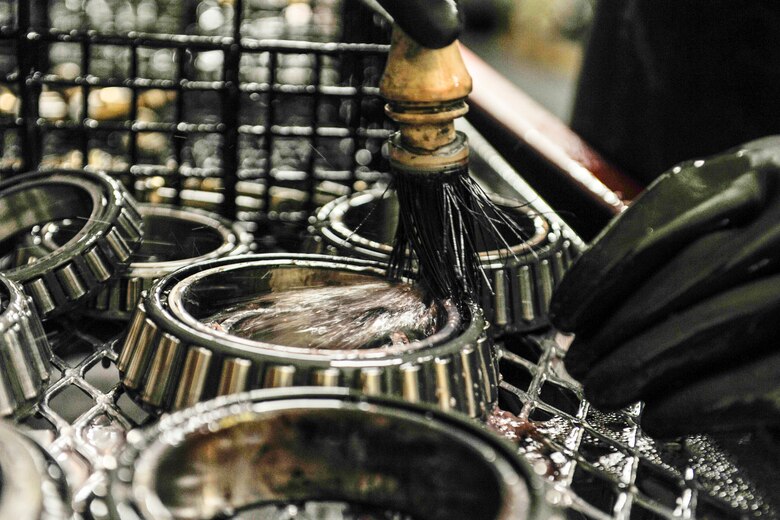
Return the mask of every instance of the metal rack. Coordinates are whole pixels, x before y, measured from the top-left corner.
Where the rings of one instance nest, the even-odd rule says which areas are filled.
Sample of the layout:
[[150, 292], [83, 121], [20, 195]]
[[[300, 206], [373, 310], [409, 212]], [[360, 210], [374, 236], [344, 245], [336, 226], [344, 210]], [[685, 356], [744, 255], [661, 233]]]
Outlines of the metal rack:
[[286, 3], [272, 0], [252, 0], [187, 2], [92, 0], [85, 2], [66, 0], [4, 1], [0, 13], [0, 78], [5, 103], [0, 103], [0, 130], [3, 136], [0, 170], [5, 176], [35, 168], [102, 169], [123, 180], [140, 200], [204, 207], [261, 226], [267, 219], [300, 222], [327, 196], [348, 193], [357, 182], [372, 182], [387, 168], [380, 151], [389, 130], [377, 88], [387, 47], [372, 40], [383, 38], [385, 31], [378, 28], [367, 35], [365, 27], [373, 27], [372, 14], [357, 1], [322, 0], [299, 4], [300, 10], [285, 9]]
[[[252, 224], [262, 244], [293, 249], [310, 210], [332, 198], [384, 179], [387, 166], [381, 150], [389, 131], [377, 87], [386, 48], [380, 22], [356, 0], [312, 0], [298, 15], [285, 13], [286, 0], [3, 0], [0, 9], [0, 175], [9, 176], [34, 168], [104, 169], [124, 182], [140, 200], [209, 208]], [[702, 436], [674, 443], [659, 443], [645, 436], [637, 425], [642, 412], [639, 405], [620, 413], [602, 414], [583, 401], [578, 386], [561, 370], [565, 341], [552, 332], [507, 338], [502, 343], [502, 407], [520, 417], [524, 429], [518, 448], [549, 484], [548, 500], [565, 506], [570, 519], [777, 517], [765, 494], [713, 439]], [[55, 375], [35, 415], [25, 421], [68, 472], [81, 518], [105, 518], [99, 497], [106, 493], [105, 478], [128, 430], [156, 420], [127, 397], [117, 382], [115, 340], [122, 327], [71, 317], [48, 326], [55, 352]], [[529, 201], [534, 193], [475, 135], [480, 168], [493, 170]]]
[[[501, 344], [503, 355], [500, 367], [503, 378], [499, 405], [519, 417], [520, 428], [504, 431], [510, 437], [519, 434], [519, 451], [548, 484], [547, 501], [565, 508], [568, 518], [608, 519], [739, 518], [775, 518], [777, 513], [765, 498], [769, 488], [756, 486], [715, 439], [702, 435], [663, 444], [644, 435], [638, 425], [641, 415], [641, 404], [616, 413], [601, 413], [581, 398], [580, 387], [566, 375], [561, 362], [567, 339], [552, 332], [506, 338]], [[100, 496], [106, 494], [106, 476], [130, 428], [152, 424], [156, 419], [127, 397], [118, 382], [114, 335], [122, 328], [99, 323], [77, 327], [73, 322], [63, 321], [49, 335], [56, 346], [55, 375], [35, 415], [26, 421], [68, 473], [75, 493], [75, 502], [81, 518], [105, 518]]]

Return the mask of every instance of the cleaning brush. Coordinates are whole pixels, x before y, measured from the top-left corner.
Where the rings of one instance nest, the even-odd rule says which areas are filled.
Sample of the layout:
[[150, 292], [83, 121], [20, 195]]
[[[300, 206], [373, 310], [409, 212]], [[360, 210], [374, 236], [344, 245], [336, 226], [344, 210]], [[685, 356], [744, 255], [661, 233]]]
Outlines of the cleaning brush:
[[[466, 135], [455, 130], [454, 121], [469, 111], [465, 100], [471, 90], [472, 82], [461, 56], [458, 41], [439, 49], [428, 49], [416, 43], [397, 24], [393, 30], [391, 49], [380, 89], [387, 102], [386, 113], [399, 125], [399, 131], [389, 138], [390, 160], [393, 176], [393, 185], [399, 199], [399, 221], [389, 266], [390, 276], [399, 277], [412, 268], [413, 260], [418, 261], [420, 279], [435, 296], [460, 301], [473, 300], [481, 283], [490, 284], [481, 269], [477, 253], [485, 243], [500, 244], [508, 249], [522, 237], [522, 232], [514, 221], [489, 200], [482, 188], [468, 174], [469, 150]], [[513, 235], [509, 241], [501, 236], [499, 229], [509, 230]]]

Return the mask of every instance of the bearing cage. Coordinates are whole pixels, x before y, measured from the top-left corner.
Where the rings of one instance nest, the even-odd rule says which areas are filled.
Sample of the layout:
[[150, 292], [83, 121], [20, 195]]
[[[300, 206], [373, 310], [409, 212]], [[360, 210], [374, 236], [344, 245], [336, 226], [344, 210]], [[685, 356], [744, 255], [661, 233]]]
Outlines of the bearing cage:
[[0, 372], [0, 417], [11, 417], [25, 414], [43, 395], [49, 382], [51, 366], [50, 361], [51, 353], [49, 343], [37, 313], [33, 310], [31, 299], [23, 291], [22, 287], [4, 276], [0, 276], [0, 291], [6, 293], [7, 301], [5, 308], [0, 311], [0, 358], [3, 366]]

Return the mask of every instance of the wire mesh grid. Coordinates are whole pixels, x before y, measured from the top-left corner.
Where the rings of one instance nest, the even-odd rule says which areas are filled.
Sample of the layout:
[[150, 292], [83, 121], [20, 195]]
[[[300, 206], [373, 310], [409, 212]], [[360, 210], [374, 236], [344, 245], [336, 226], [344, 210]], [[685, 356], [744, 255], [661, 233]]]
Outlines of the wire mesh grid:
[[[601, 413], [582, 400], [579, 386], [566, 375], [561, 362], [567, 339], [551, 333], [508, 337], [498, 344], [502, 350], [500, 407], [516, 415], [502, 433], [519, 443], [519, 451], [548, 484], [547, 501], [565, 508], [568, 518], [614, 519], [729, 518], [775, 518], [776, 512], [764, 498], [766, 489], [757, 488], [713, 438], [701, 435], [665, 444], [645, 436], [638, 425], [642, 410], [639, 404], [620, 412]], [[99, 497], [106, 493], [107, 474], [130, 429], [152, 423], [157, 419], [136, 405], [121, 389], [116, 368], [116, 335], [121, 333], [121, 326], [97, 322], [78, 325], [66, 319], [50, 329], [49, 336], [55, 346], [54, 377], [34, 415], [24, 422], [35, 431], [69, 476], [74, 493], [74, 503], [81, 518], [105, 518], [106, 512]]]
[[570, 338], [552, 332], [547, 335], [509, 338], [502, 343], [500, 407], [530, 421], [532, 429], [521, 436], [520, 451], [561, 495], [552, 499], [567, 506], [571, 518], [611, 519], [616, 518], [731, 518], [754, 517], [776, 518], [777, 512], [764, 498], [769, 488], [758, 489], [714, 438], [702, 434], [672, 442], [658, 442], [644, 434], [639, 425], [642, 412], [641, 402], [620, 412], [600, 412], [583, 399], [580, 386], [566, 374], [562, 361]]
[[300, 222], [325, 198], [349, 193], [355, 185], [376, 180], [387, 167], [381, 151], [389, 129], [377, 87], [388, 47], [378, 42], [387, 36], [372, 12], [356, 0], [315, 0], [307, 3], [272, 0], [40, 0], [4, 1], [0, 3], [0, 171], [6, 176], [34, 168], [101, 169], [121, 178], [140, 200], [204, 207], [253, 224], [256, 229], [270, 221]]

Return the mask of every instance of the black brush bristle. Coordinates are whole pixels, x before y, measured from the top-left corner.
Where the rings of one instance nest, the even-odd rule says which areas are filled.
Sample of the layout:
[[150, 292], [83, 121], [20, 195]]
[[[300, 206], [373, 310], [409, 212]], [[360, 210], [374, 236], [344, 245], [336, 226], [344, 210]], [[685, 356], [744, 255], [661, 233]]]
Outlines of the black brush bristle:
[[[399, 200], [399, 220], [388, 271], [391, 277], [398, 278], [412, 270], [417, 259], [420, 282], [425, 284], [434, 296], [441, 298], [452, 298], [459, 302], [475, 301], [480, 284], [490, 284], [481, 267], [478, 254], [486, 244], [496, 244], [508, 250], [511, 243], [526, 239], [518, 223], [492, 202], [484, 191], [468, 174], [467, 169], [461, 168], [444, 173], [429, 174], [395, 171], [394, 186]], [[498, 228], [510, 231], [512, 237], [504, 237]]]

